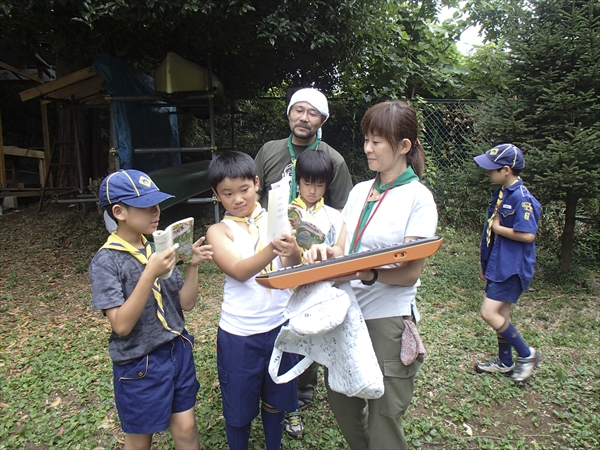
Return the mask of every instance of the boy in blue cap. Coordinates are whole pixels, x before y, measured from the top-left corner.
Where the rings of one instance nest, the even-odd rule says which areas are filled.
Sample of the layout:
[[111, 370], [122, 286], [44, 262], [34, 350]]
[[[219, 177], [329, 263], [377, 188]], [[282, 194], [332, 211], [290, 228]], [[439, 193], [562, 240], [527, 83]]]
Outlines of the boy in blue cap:
[[[481, 243], [481, 271], [480, 276], [486, 283], [485, 296], [481, 309], [481, 316], [497, 333], [499, 352], [499, 359], [475, 363], [475, 370], [480, 373], [500, 372], [517, 382], [527, 381], [542, 358], [539, 352], [526, 344], [511, 322], [510, 315], [512, 305], [517, 303], [521, 292], [528, 289], [533, 276], [536, 257], [535, 252], [535, 240], [541, 213], [541, 205], [523, 184], [519, 175], [525, 164], [523, 154], [519, 148], [511, 144], [501, 144], [474, 158], [478, 165], [487, 170], [491, 182], [500, 186], [495, 190], [488, 212]], [[518, 353], [517, 362], [513, 364], [512, 353], [513, 346]]]
[[116, 406], [125, 436], [124, 449], [150, 449], [153, 434], [170, 428], [176, 448], [199, 449], [199, 438], [195, 418], [194, 407], [199, 387], [192, 353], [193, 339], [185, 329], [183, 311], [191, 310], [196, 304], [198, 292], [198, 265], [202, 259], [211, 259], [211, 246], [201, 246], [204, 237], [195, 242], [192, 249], [193, 257], [187, 268], [185, 282], [176, 267], [169, 279], [158, 278], [175, 267], [175, 247], [156, 254], [153, 245], [143, 236], [157, 230], [160, 214], [159, 203], [174, 196], [161, 192], [146, 173], [130, 169], [116, 172], [106, 177], [100, 186], [99, 203], [118, 224], [117, 229], [93, 258], [89, 270], [92, 287], [92, 308], [103, 312], [109, 319], [112, 329], [109, 341], [109, 353], [113, 363], [113, 376]]

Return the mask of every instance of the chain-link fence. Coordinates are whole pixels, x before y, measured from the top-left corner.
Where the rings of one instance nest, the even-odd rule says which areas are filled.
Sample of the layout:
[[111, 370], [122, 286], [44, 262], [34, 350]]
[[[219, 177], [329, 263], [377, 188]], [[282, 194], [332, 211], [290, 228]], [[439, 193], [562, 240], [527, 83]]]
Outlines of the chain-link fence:
[[422, 140], [430, 155], [436, 162], [438, 167], [453, 168], [458, 168], [462, 166], [465, 160], [469, 160], [473, 152], [470, 142], [485, 140], [485, 138], [477, 133], [473, 116], [479, 105], [478, 100], [427, 100], [420, 105], [419, 109], [422, 116], [423, 128]]
[[[428, 158], [432, 158], [439, 168], [460, 168], [473, 154], [472, 141], [480, 142], [485, 139], [476, 132], [474, 113], [481, 104], [476, 100], [433, 100], [429, 99], [415, 103], [423, 127], [421, 139], [428, 153]], [[241, 101], [236, 105], [238, 113], [235, 118], [235, 147], [254, 156], [258, 150], [267, 140], [283, 138], [289, 136], [289, 127], [285, 114], [285, 99], [273, 98]], [[363, 138], [360, 128], [360, 121], [368, 105], [361, 105], [341, 99], [330, 100], [330, 110], [332, 117], [324, 127], [324, 140], [352, 160], [355, 151], [358, 159], [362, 160], [362, 144]], [[230, 115], [217, 116], [216, 137], [218, 146], [230, 146], [232, 141], [231, 122]], [[181, 134], [186, 137], [186, 145], [194, 145], [209, 140], [209, 130], [206, 123], [191, 129], [182, 125]], [[190, 140], [190, 132], [197, 137]]]

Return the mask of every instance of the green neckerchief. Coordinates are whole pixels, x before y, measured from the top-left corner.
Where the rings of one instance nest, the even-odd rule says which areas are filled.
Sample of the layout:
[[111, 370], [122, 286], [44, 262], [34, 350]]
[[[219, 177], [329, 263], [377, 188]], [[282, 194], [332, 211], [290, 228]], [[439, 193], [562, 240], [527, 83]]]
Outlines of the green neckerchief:
[[[291, 203], [295, 199], [296, 195], [296, 174], [295, 167], [297, 158], [296, 157], [292, 142], [293, 133], [291, 133], [288, 139], [287, 144], [288, 151], [291, 159], [292, 165], [291, 175], [290, 194], [288, 203]], [[307, 151], [316, 149], [321, 141], [320, 138], [316, 138], [311, 144], [306, 147], [304, 151]]]
[[[360, 216], [358, 226], [355, 230], [350, 249], [349, 254], [357, 253], [359, 249], [363, 234], [370, 220], [383, 200], [387, 191], [396, 187], [407, 184], [415, 180], [419, 179], [410, 165], [405, 171], [391, 182], [382, 186], [379, 173], [376, 177], [371, 190], [368, 194]], [[383, 194], [378, 201], [367, 201], [373, 190], [375, 190]], [[375, 203], [377, 203], [377, 208], [375, 208], [375, 212], [372, 213]]]

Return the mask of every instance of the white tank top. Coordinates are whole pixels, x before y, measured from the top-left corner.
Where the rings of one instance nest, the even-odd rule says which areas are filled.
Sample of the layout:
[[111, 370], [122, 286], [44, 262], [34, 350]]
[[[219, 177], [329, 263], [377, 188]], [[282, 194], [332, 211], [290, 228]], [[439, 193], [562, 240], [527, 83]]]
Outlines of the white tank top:
[[[242, 336], [248, 336], [269, 331], [284, 323], [283, 311], [291, 294], [289, 290], [268, 289], [259, 285], [253, 277], [244, 282], [237, 281], [226, 274], [221, 315], [219, 326], [229, 333]], [[222, 221], [232, 230], [234, 243], [242, 258], [246, 259], [254, 255], [256, 239], [237, 223], [231, 220], [223, 219]], [[279, 256], [273, 260], [273, 270], [280, 269], [282, 265]], [[265, 235], [266, 227], [260, 227], [261, 236]], [[265, 237], [262, 242], [266, 242]]]

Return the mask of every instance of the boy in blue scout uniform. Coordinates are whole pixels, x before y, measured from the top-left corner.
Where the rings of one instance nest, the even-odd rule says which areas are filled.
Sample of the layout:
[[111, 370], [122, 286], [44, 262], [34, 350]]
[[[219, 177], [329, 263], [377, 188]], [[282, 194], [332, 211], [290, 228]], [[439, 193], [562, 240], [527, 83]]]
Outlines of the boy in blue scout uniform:
[[[198, 293], [198, 265], [202, 259], [211, 259], [211, 246], [200, 246], [205, 238], [200, 238], [192, 247], [192, 261], [187, 267], [185, 282], [175, 264], [175, 247], [156, 254], [152, 245], [144, 236], [157, 230], [160, 216], [159, 202], [174, 196], [161, 192], [146, 173], [135, 170], [121, 170], [106, 177], [100, 186], [99, 203], [118, 224], [117, 229], [93, 258], [89, 270], [92, 287], [92, 309], [103, 311], [113, 328], [109, 340], [109, 353], [113, 363], [113, 376], [116, 406], [125, 436], [124, 449], [150, 449], [153, 434], [170, 428], [176, 448], [199, 449], [199, 439], [194, 410], [199, 384], [197, 380], [192, 352], [193, 338], [185, 331], [183, 311], [191, 310], [196, 304]], [[173, 273], [167, 280], [158, 278], [172, 269]]]
[[[512, 305], [517, 303], [521, 292], [528, 289], [533, 276], [536, 257], [535, 250], [535, 239], [541, 214], [541, 206], [539, 202], [524, 185], [519, 175], [525, 164], [523, 154], [519, 148], [511, 144], [501, 144], [474, 158], [477, 164], [488, 171], [489, 178], [493, 184], [500, 185], [493, 194], [481, 243], [481, 270], [480, 277], [487, 282], [484, 300], [481, 309], [481, 316], [497, 333], [499, 352], [499, 359], [475, 363], [475, 370], [480, 373], [500, 372], [517, 382], [527, 381], [542, 358], [539, 352], [526, 344], [511, 322], [510, 315]], [[519, 355], [515, 364], [512, 358], [512, 350], [513, 346]]]

